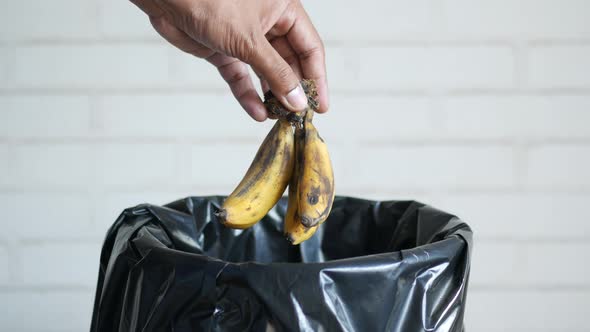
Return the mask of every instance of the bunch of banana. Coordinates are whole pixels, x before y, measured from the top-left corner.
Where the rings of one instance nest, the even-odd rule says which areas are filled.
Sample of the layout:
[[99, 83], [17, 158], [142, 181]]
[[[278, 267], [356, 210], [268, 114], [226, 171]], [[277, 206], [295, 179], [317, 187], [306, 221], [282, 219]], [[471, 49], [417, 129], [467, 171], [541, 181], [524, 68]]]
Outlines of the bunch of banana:
[[294, 116], [280, 108], [278, 101], [271, 95], [266, 95], [265, 103], [270, 112], [279, 118], [263, 142], [244, 178], [224, 202], [217, 216], [222, 223], [231, 228], [248, 228], [264, 217], [280, 198], [288, 185], [289, 189], [288, 206], [284, 223], [284, 234], [292, 244], [298, 244], [310, 238], [316, 231], [319, 225], [325, 221], [330, 213], [334, 197], [334, 179], [332, 167], [327, 147], [312, 122], [314, 112], [317, 108], [315, 86], [312, 81], [305, 80], [301, 83], [309, 98], [309, 107], [304, 113]]

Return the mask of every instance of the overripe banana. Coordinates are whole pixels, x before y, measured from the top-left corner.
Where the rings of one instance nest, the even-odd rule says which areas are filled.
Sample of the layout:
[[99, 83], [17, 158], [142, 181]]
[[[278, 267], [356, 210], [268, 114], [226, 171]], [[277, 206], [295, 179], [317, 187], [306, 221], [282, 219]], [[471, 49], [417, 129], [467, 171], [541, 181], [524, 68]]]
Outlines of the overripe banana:
[[294, 136], [291, 124], [283, 119], [279, 119], [265, 138], [247, 172], [239, 184], [223, 203], [221, 208], [216, 214], [219, 220], [228, 227], [242, 229], [250, 227], [263, 218], [282, 196], [292, 176], [294, 165]]
[[[327, 147], [312, 122], [314, 112], [318, 106], [316, 101], [317, 93], [314, 81], [304, 79], [302, 86], [308, 96], [309, 106], [305, 112], [295, 114], [283, 109], [281, 104], [269, 92], [265, 96], [265, 104], [270, 113], [279, 118], [263, 142], [243, 179], [223, 203], [221, 208], [216, 214], [219, 220], [228, 227], [241, 229], [250, 227], [264, 217], [280, 198], [289, 184], [288, 208], [285, 216], [284, 233], [292, 244], [298, 244], [310, 238], [329, 215], [334, 198], [334, 179], [332, 167]], [[295, 126], [295, 134], [292, 127]]]
[[298, 175], [300, 168], [298, 164], [301, 159], [301, 155], [303, 152], [304, 130], [297, 128], [295, 131], [295, 165], [292, 177], [289, 184], [288, 199], [288, 206], [284, 223], [284, 234], [291, 244], [297, 245], [313, 236], [319, 226], [307, 227], [302, 224], [299, 211], [299, 206], [298, 183], [300, 178]]
[[312, 122], [314, 112], [310, 109], [305, 116], [302, 141], [303, 149], [302, 153], [298, 157], [298, 209], [300, 216], [301, 223], [307, 227], [313, 227], [324, 222], [327, 218], [331, 210], [334, 198], [335, 191], [333, 170], [327, 147], [316, 128]]

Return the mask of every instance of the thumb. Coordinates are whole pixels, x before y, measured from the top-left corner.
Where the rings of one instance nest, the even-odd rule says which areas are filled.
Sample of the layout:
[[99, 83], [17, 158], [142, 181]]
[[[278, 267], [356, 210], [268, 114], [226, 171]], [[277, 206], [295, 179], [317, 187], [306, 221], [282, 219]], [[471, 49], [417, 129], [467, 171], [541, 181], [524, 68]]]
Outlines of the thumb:
[[254, 53], [249, 62], [255, 71], [262, 75], [263, 79], [267, 81], [271, 91], [281, 102], [287, 108], [292, 111], [303, 111], [307, 106], [307, 98], [300, 84], [299, 79], [290, 66], [280, 55], [264, 37], [258, 44]]

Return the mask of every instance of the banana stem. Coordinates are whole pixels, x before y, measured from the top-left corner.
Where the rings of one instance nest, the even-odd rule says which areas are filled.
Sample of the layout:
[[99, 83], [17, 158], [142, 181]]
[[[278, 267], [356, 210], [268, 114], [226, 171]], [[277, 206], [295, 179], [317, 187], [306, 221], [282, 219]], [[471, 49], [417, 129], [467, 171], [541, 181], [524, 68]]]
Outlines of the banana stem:
[[315, 82], [309, 78], [301, 81], [301, 84], [308, 99], [308, 106], [303, 112], [292, 112], [284, 108], [284, 107], [276, 97], [269, 90], [264, 96], [264, 104], [268, 112], [280, 119], [284, 119], [288, 121], [296, 127], [300, 127], [303, 125], [304, 119], [307, 113], [312, 113], [319, 108], [319, 104], [317, 100], [317, 88]]

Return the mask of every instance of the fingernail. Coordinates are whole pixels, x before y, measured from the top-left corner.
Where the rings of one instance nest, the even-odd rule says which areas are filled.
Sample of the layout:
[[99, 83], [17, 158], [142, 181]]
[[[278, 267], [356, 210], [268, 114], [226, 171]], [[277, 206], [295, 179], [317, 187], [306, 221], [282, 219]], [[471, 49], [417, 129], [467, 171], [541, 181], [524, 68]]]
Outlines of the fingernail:
[[298, 86], [289, 92], [286, 97], [286, 100], [289, 105], [292, 109], [300, 111], [301, 110], [305, 109], [307, 106], [307, 98], [301, 86], [299, 84]]

